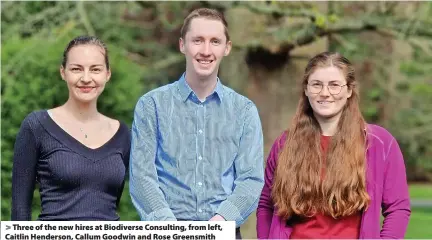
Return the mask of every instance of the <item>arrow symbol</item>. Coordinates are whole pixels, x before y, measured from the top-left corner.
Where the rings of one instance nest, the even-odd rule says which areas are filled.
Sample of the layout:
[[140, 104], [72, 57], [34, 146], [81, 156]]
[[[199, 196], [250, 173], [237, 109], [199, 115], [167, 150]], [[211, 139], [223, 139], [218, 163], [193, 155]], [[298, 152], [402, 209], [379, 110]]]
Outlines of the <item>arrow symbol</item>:
[[7, 225], [6, 226], [6, 230], [12, 229], [11, 228], [11, 227]]

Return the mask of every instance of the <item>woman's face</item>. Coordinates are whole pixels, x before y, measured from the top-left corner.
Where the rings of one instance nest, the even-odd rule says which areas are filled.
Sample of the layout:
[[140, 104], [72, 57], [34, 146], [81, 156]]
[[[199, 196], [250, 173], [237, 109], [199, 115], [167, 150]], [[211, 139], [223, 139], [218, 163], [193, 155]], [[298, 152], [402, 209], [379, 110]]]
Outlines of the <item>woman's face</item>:
[[73, 46], [67, 54], [67, 59], [65, 67], [61, 67], [60, 71], [62, 78], [66, 81], [69, 91], [69, 97], [82, 102], [88, 102], [97, 101], [98, 96], [103, 92], [106, 82], [110, 80], [111, 74], [110, 70], [107, 68], [105, 60], [105, 50], [97, 45], [88, 44], [84, 45]]
[[328, 67], [324, 67], [318, 68], [309, 76], [307, 86], [305, 90], [305, 94], [308, 98], [310, 104], [317, 119], [322, 119], [337, 118], [340, 116], [348, 98], [350, 98], [353, 90], [346, 86], [347, 82], [343, 73], [339, 68], [332, 66]]

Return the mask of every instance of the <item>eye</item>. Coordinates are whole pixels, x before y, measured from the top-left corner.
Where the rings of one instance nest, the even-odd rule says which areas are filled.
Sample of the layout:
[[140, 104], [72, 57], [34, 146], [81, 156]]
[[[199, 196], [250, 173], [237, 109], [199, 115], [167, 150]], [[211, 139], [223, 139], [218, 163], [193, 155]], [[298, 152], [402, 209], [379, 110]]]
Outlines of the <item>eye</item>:
[[102, 71], [102, 70], [98, 68], [95, 68], [90, 71], [98, 73]]
[[331, 83], [330, 86], [333, 87], [338, 87], [342, 85], [335, 83]]
[[216, 45], [220, 44], [220, 40], [215, 39], [211, 41], [213, 42], [212, 43]]
[[82, 70], [79, 68], [73, 67], [75, 68], [71, 68], [71, 71], [76, 72]]
[[198, 44], [202, 43], [201, 42], [201, 39], [195, 39], [194, 38], [193, 43]]
[[319, 87], [323, 84], [317, 83], [313, 83], [312, 86], [315, 87]]

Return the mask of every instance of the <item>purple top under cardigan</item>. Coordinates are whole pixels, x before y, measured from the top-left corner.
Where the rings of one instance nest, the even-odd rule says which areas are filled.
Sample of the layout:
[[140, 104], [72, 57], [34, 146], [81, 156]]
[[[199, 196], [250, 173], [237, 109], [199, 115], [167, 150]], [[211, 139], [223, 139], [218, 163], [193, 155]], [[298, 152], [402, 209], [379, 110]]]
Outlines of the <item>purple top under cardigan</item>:
[[[368, 124], [367, 129], [367, 139], [368, 143], [367, 156], [367, 174], [366, 179], [367, 187], [367, 191], [371, 199], [369, 207], [362, 215], [359, 239], [394, 238], [404, 238], [411, 212], [404, 160], [398, 144], [394, 137], [385, 129], [376, 125]], [[292, 231], [292, 227], [286, 225], [286, 221], [277, 216], [271, 197], [271, 188], [275, 169], [276, 169], [278, 156], [284, 145], [286, 138], [286, 131], [274, 143], [268, 158], [265, 173], [265, 184], [259, 201], [259, 205], [257, 211], [257, 234], [259, 239], [289, 239]], [[380, 220], [381, 212], [381, 207], [384, 220], [382, 228]]]

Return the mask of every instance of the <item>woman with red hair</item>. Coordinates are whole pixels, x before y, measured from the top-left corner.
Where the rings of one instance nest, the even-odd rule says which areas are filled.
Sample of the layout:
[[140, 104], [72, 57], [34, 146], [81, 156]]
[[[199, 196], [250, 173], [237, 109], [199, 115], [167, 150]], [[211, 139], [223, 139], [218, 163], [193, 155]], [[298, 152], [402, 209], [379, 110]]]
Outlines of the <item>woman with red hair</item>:
[[[379, 126], [366, 123], [361, 113], [359, 105], [359, 95], [353, 66], [347, 59], [337, 53], [326, 52], [313, 57], [307, 65], [302, 83], [302, 92], [297, 109], [291, 125], [274, 143], [268, 158], [265, 173], [265, 183], [259, 202], [257, 213], [257, 233], [259, 239], [341, 238], [348, 239], [369, 238], [403, 238], [406, 231], [411, 211], [403, 156], [396, 140], [388, 131]], [[380, 220], [381, 211], [384, 218], [382, 228]]]

